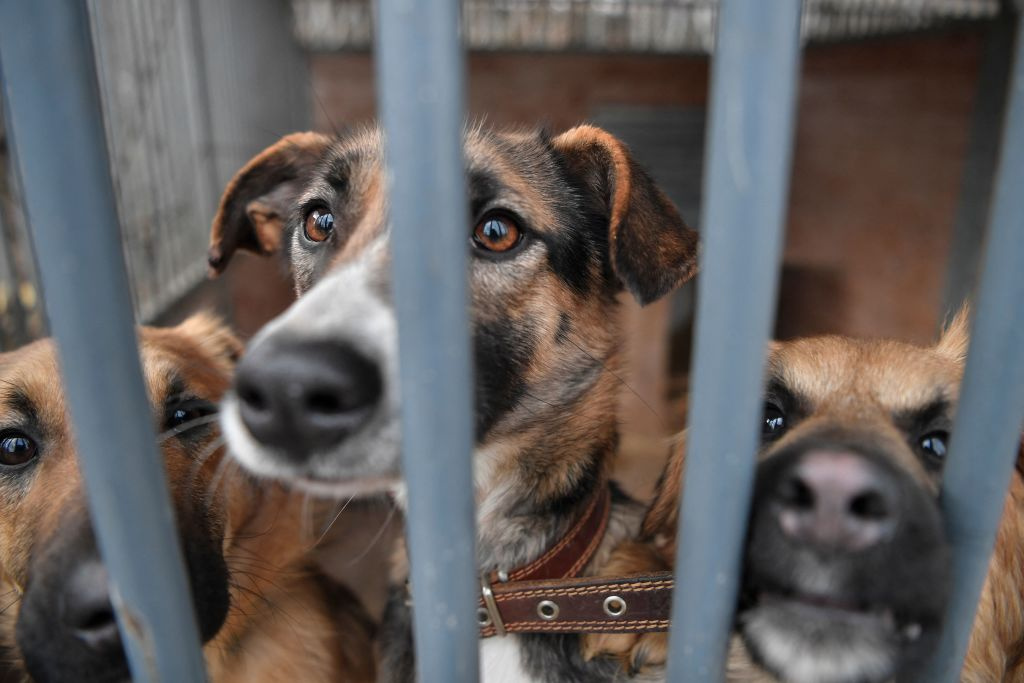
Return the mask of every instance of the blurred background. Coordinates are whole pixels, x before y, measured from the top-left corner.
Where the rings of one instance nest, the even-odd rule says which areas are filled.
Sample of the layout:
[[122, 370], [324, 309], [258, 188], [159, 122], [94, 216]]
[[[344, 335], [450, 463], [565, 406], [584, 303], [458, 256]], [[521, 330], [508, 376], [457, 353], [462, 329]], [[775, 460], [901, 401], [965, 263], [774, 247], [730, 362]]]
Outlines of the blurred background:
[[[776, 335], [786, 337], [831, 332], [929, 341], [946, 313], [971, 291], [993, 172], [1011, 39], [1006, 0], [805, 0], [802, 30], [805, 44], [799, 95], [796, 141]], [[244, 335], [250, 335], [292, 300], [282, 264], [242, 254], [220, 280], [206, 280], [205, 259], [209, 225], [222, 188], [247, 159], [288, 132], [310, 128], [335, 133], [372, 120], [376, 113], [370, 0], [141, 0], [127, 3], [90, 2], [110, 156], [136, 311], [140, 322], [173, 322], [199, 307], [215, 307]], [[626, 141], [695, 226], [700, 224], [703, 141], [717, 3], [712, 0], [463, 0], [463, 33], [467, 48], [468, 114], [494, 125], [546, 126], [555, 132], [587, 120], [605, 127]], [[693, 292], [685, 288], [672, 299], [641, 310], [627, 301], [622, 312], [628, 333], [629, 379], [622, 395], [626, 462], [642, 463], [651, 452], [651, 467], [637, 467], [636, 490], [643, 491], [660, 462], [665, 437], [682, 426]], [[11, 348], [46, 332], [10, 145], [0, 119], [0, 348]]]

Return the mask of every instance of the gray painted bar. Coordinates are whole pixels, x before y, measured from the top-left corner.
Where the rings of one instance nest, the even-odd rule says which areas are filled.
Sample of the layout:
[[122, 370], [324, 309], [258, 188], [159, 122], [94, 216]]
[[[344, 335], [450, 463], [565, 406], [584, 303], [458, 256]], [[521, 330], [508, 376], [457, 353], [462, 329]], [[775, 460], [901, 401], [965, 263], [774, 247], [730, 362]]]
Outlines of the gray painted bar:
[[130, 294], [121, 248], [85, 2], [0, 0], [0, 62], [11, 130], [52, 331], [59, 344], [69, 407], [75, 424], [82, 469], [90, 495], [89, 503], [100, 547], [110, 572], [118, 615], [135, 681], [205, 681], [197, 627], [176, 532], [162, 464], [156, 449], [153, 422], [138, 360]]
[[459, 3], [455, 0], [382, 0], [378, 6], [376, 50], [381, 118], [386, 132], [391, 184], [392, 247], [395, 300], [399, 326], [404, 472], [408, 488], [407, 531], [409, 542], [418, 679], [422, 681], [468, 682], [478, 680], [477, 588], [472, 470], [473, 433], [467, 287], [466, 282], [469, 232], [461, 140], [464, 111], [464, 61], [459, 34]]
[[687, 470], [685, 476], [677, 562], [677, 586], [673, 600], [669, 679], [689, 683], [723, 680], [725, 658], [738, 588], [741, 551], [746, 525], [762, 405], [762, 376], [766, 342], [774, 315], [791, 157], [800, 48], [799, 35], [800, 1], [792, 0], [768, 3], [751, 0], [724, 0], [720, 6], [716, 49], [714, 53], [702, 231], [705, 251], [699, 283], [693, 390], [690, 403]]
[[980, 66], [970, 133], [970, 139], [961, 182], [961, 189], [956, 212], [942, 302], [944, 312], [951, 315], [973, 292], [979, 271], [984, 238], [984, 230], [988, 221], [1004, 114], [1006, 106], [1007, 84], [1011, 67], [1016, 23], [1014, 14], [1007, 9], [988, 27]]
[[1024, 279], [1020, 277], [1024, 254], [1024, 129], [1024, 20], [1018, 18], [1015, 61], [1009, 82], [1007, 114], [982, 274], [976, 301], [971, 343], [941, 496], [954, 552], [954, 590], [937, 656], [920, 680], [935, 683], [958, 681], [994, 541], [1016, 455], [1024, 416]]

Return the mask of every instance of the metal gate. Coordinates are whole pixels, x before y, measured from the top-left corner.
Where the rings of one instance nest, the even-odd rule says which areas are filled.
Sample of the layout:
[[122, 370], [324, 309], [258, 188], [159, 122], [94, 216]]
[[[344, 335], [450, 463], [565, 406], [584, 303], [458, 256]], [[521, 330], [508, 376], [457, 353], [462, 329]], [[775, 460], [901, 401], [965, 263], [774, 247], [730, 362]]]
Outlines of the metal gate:
[[[9, 116], [52, 329], [59, 346], [100, 548], [109, 567], [133, 674], [138, 681], [200, 681], [204, 675], [195, 623], [163, 478], [146, 409], [103, 131], [86, 2], [79, 0], [0, 0], [0, 58]], [[774, 308], [789, 171], [800, 46], [800, 0], [722, 0], [718, 11], [705, 172], [702, 281], [698, 302], [690, 437], [673, 611], [669, 678], [676, 681], [721, 681], [747, 512], [752, 481], [765, 345]], [[421, 681], [474, 681], [478, 675], [471, 455], [472, 444], [468, 332], [464, 256], [461, 138], [464, 92], [458, 4], [453, 0], [381, 0], [376, 30], [381, 112], [388, 135], [392, 186], [397, 310], [403, 336], [446, 339], [436, 346], [401, 344], [405, 447], [417, 659]], [[1024, 149], [1024, 26], [1018, 17], [1008, 101], [967, 365], [941, 499], [955, 550], [955, 589], [939, 654], [921, 680], [957, 681], [994, 539], [1024, 414]], [[425, 241], [416, 218], [426, 210], [449, 231]], [[122, 430], [99, 429], [112, 403], [121, 416]]]

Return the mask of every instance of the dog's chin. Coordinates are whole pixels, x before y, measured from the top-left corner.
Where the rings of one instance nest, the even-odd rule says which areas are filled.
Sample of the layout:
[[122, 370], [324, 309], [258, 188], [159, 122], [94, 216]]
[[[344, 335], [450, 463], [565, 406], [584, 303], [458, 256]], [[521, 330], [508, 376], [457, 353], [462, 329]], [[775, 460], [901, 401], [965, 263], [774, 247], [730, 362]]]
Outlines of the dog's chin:
[[904, 657], [902, 650], [922, 637], [922, 626], [912, 620], [900, 619], [885, 607], [854, 605], [819, 596], [762, 592], [738, 617], [741, 635], [752, 657], [762, 666], [780, 679], [792, 683], [883, 683], [892, 679]]
[[400, 459], [399, 430], [397, 418], [379, 419], [334, 449], [317, 454], [300, 463], [264, 446], [253, 437], [243, 423], [233, 396], [223, 402], [221, 409], [221, 428], [227, 442], [229, 454], [247, 471], [258, 477], [276, 480], [290, 487], [321, 497], [338, 498], [371, 497], [396, 491], [401, 485], [399, 465]]

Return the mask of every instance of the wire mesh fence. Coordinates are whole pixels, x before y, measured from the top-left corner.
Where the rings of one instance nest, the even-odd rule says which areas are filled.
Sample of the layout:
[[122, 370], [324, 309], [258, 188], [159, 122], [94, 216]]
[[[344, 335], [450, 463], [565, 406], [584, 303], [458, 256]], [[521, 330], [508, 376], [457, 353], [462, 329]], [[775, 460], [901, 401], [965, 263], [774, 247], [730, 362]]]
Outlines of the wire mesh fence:
[[[652, 53], [709, 53], [713, 48], [719, 0], [462, 0], [463, 41], [466, 47], [473, 50], [580, 51]], [[802, 10], [801, 31], [804, 42], [847, 39], [937, 28], [953, 22], [991, 18], [999, 12], [999, 0], [806, 0]], [[296, 34], [303, 45], [312, 50], [359, 50], [371, 47], [373, 14], [371, 0], [292, 0]]]

